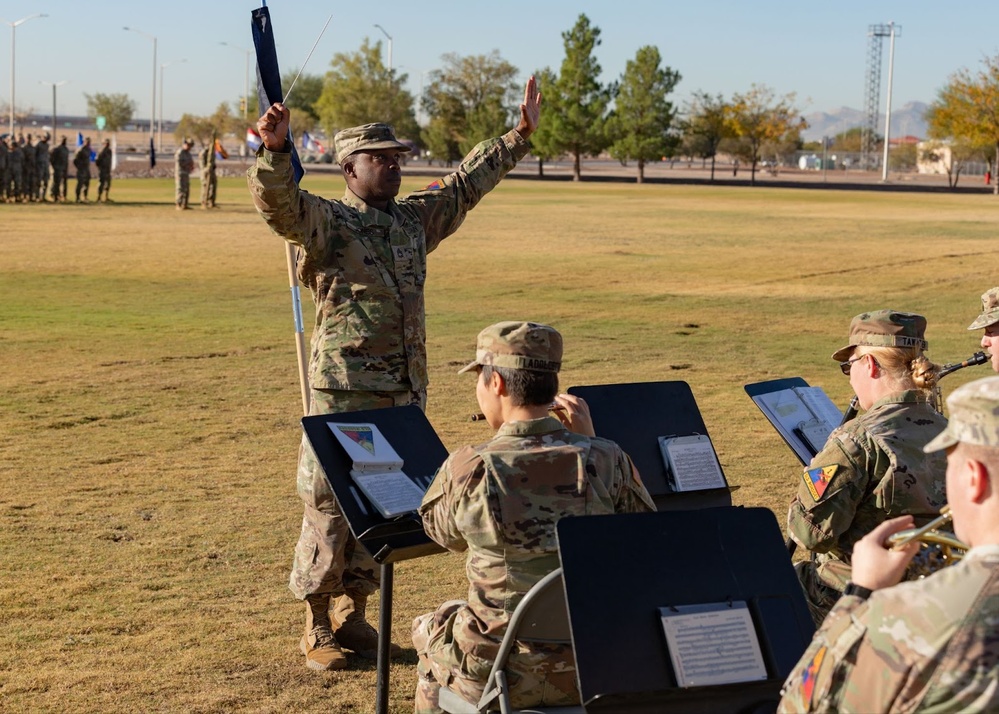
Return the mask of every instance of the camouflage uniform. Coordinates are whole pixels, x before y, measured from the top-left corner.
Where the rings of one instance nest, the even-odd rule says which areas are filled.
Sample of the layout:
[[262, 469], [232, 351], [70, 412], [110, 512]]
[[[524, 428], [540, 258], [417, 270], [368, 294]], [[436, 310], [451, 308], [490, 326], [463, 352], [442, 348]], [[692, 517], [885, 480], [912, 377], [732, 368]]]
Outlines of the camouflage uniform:
[[181, 209], [188, 208], [190, 188], [190, 173], [194, 168], [194, 162], [190, 152], [190, 142], [185, 141], [175, 154], [175, 198], [176, 206]]
[[26, 201], [35, 201], [37, 198], [37, 176], [35, 158], [35, 153], [36, 147], [32, 142], [32, 135], [29, 134], [21, 148], [23, 153], [22, 195]]
[[[973, 546], [959, 564], [945, 568], [926, 578], [877, 590], [866, 599], [854, 594], [841, 597], [784, 685], [779, 712], [999, 712], [999, 637], [995, 624], [999, 619], [999, 548], [988, 520], [997, 503], [993, 474], [985, 465], [989, 492], [982, 497], [964, 488], [968, 480], [958, 481], [954, 514], [956, 529], [961, 530], [964, 517], [986, 525], [973, 530]], [[960, 441], [988, 448], [994, 456], [999, 450], [999, 377], [991, 377], [967, 384], [955, 391], [947, 401], [952, 416], [945, 430], [923, 449], [928, 453], [941, 451]], [[961, 473], [963, 456], [958, 458], [955, 474]]]
[[983, 349], [987, 349], [991, 356], [991, 365], [994, 371], [999, 373], [999, 332], [995, 327], [999, 321], [999, 286], [985, 292], [982, 296], [982, 312], [967, 329], [972, 330], [984, 329], [987, 333], [982, 337], [981, 345]]
[[49, 165], [50, 156], [49, 139], [48, 134], [45, 134], [36, 146], [35, 151], [36, 172], [38, 188], [36, 194], [39, 200], [47, 201], [47, 192], [50, 178]]
[[[932, 408], [927, 397], [918, 390], [908, 390], [879, 399], [865, 414], [834, 430], [825, 445], [802, 473], [798, 491], [790, 506], [788, 516], [788, 534], [800, 546], [812, 552], [812, 559], [795, 565], [817, 627], [841, 594], [850, 576], [850, 556], [854, 543], [887, 519], [912, 514], [919, 525], [933, 519], [946, 502], [945, 481], [946, 462], [943, 454], [925, 455], [921, 448], [945, 429], [946, 419]], [[851, 345], [835, 352], [833, 359], [847, 360], [857, 345], [891, 347], [924, 346], [925, 319], [917, 315], [886, 310], [858, 315], [851, 324]]]
[[[510, 616], [524, 594], [544, 576], [559, 566], [554, 524], [563, 516], [653, 511], [654, 506], [628, 456], [613, 442], [568, 432], [553, 416], [504, 424], [491, 442], [458, 450], [443, 465], [426, 494], [420, 511], [427, 534], [450, 551], [468, 551], [466, 570], [469, 580], [468, 603], [446, 603], [437, 611], [415, 619], [412, 638], [420, 657], [416, 712], [435, 712], [436, 694], [442, 682], [473, 703], [479, 698]], [[512, 705], [518, 707], [541, 705], [557, 706], [578, 703], [574, 658], [571, 646], [522, 644], [510, 658]]]
[[215, 207], [216, 203], [217, 184], [216, 167], [215, 147], [213, 143], [205, 147], [200, 154], [201, 168], [201, 204], [204, 209]]
[[88, 139], [77, 151], [74, 156], [73, 163], [76, 170], [76, 202], [80, 202], [81, 194], [84, 201], [88, 200], [88, 196], [90, 176], [90, 144]]
[[[418, 714], [437, 712], [440, 685], [447, 685], [471, 703], [478, 700], [513, 611], [530, 588], [559, 566], [555, 525], [564, 516], [654, 511], [654, 506], [629, 457], [614, 442], [570, 432], [553, 416], [503, 423], [491, 442], [458, 450], [445, 461], [425, 495], [420, 511], [427, 535], [453, 552], [467, 551], [468, 601], [449, 601], [433, 612], [414, 619], [413, 640], [419, 659], [415, 709]], [[579, 703], [572, 646], [522, 642], [511, 655], [507, 666], [513, 707]], [[562, 337], [552, 328], [534, 323], [504, 322], [482, 330], [478, 339], [476, 360], [460, 371], [465, 372], [482, 365], [511, 369], [558, 373], [562, 354]]]
[[66, 144], [66, 138], [63, 137], [59, 145], [52, 149], [50, 153], [49, 161], [52, 168], [52, 183], [51, 194], [54, 201], [65, 200], [67, 196], [68, 171], [69, 159], [69, 150]]
[[0, 138], [0, 202], [5, 202], [7, 197], [7, 186], [9, 182], [7, 177], [8, 157], [9, 150], [6, 138]]
[[24, 154], [21, 145], [16, 141], [11, 141], [10, 148], [8, 155], [8, 171], [6, 176], [8, 200], [13, 202], [21, 200], [23, 194], [22, 183]]
[[[428, 253], [460, 226], [465, 216], [528, 151], [528, 145], [514, 130], [502, 137], [478, 144], [457, 170], [426, 189], [392, 202], [386, 213], [369, 206], [347, 189], [342, 200], [332, 201], [300, 191], [292, 176], [291, 154], [258, 149], [256, 163], [248, 172], [248, 183], [256, 208], [274, 232], [305, 250], [298, 267], [299, 279], [311, 288], [316, 308], [316, 323], [312, 334], [309, 380], [313, 390], [336, 390], [345, 398], [335, 400], [329, 411], [346, 411], [368, 408], [368, 394], [380, 395], [382, 406], [426, 401], [427, 382], [424, 295]], [[299, 492], [305, 503], [305, 519], [290, 580], [290, 588], [300, 600], [311, 594], [341, 592], [340, 554], [353, 540], [346, 528], [344, 542], [332, 535], [324, 546], [332, 555], [324, 574], [322, 564], [308, 560], [328, 531], [326, 519], [343, 520], [334, 497], [317, 501], [310, 494], [329, 491], [323, 473], [310, 458], [299, 463]]]
[[110, 191], [113, 156], [109, 143], [105, 142], [95, 161], [99, 175], [99, 184], [97, 201], [99, 202], [103, 196], [105, 203], [109, 198], [109, 191]]

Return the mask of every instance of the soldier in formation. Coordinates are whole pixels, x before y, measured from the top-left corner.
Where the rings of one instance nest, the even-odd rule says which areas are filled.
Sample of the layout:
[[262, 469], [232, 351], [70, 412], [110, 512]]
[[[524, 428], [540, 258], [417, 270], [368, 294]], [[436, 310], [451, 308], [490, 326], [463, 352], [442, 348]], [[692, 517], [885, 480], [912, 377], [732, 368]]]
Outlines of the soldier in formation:
[[37, 183], [36, 200], [43, 201], [47, 201], [47, 195], [50, 176], [49, 166], [50, 156], [50, 134], [46, 132], [41, 138], [35, 148], [35, 159]]
[[66, 201], [67, 195], [68, 174], [69, 158], [69, 150], [67, 146], [67, 137], [63, 135], [58, 145], [50, 151], [49, 161], [52, 168], [52, 182], [51, 195], [54, 202]]
[[175, 200], [177, 210], [185, 210], [189, 208], [190, 180], [190, 174], [194, 167], [194, 161], [190, 151], [193, 145], [192, 139], [184, 139], [181, 146], [175, 153]]
[[88, 202], [88, 196], [90, 177], [90, 158], [91, 150], [90, 140], [88, 136], [74, 155], [73, 164], [76, 170], [76, 203], [84, 202]]
[[101, 202], [102, 198], [105, 203], [110, 201], [109, 196], [113, 158], [113, 154], [111, 149], [109, 139], [103, 140], [101, 151], [98, 154], [95, 161], [98, 171], [99, 184], [98, 191], [97, 202]]
[[203, 209], [216, 208], [217, 180], [216, 170], [215, 139], [213, 136], [212, 142], [204, 147], [200, 154], [201, 174], [201, 204]]

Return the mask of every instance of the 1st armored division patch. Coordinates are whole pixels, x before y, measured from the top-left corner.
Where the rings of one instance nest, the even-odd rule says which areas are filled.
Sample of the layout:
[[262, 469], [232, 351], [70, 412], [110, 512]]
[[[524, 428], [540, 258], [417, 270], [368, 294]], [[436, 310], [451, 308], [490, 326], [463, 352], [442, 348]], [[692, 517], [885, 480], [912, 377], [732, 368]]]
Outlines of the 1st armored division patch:
[[835, 464], [827, 466], [810, 469], [806, 469], [803, 473], [803, 480], [814, 500], [818, 501], [826, 491], [839, 466]]

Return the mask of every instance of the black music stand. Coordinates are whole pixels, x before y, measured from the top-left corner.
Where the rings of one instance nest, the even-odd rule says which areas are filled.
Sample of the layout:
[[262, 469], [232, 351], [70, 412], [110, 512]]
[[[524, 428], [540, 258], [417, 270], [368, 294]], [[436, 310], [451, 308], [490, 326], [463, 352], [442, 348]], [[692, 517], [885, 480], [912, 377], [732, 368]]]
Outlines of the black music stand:
[[449, 455], [421, 409], [416, 404], [398, 407], [303, 417], [302, 426], [356, 540], [371, 553], [381, 570], [376, 712], [382, 714], [388, 711], [388, 681], [393, 579], [393, 563], [445, 551], [425, 535], [421, 519], [414, 513], [391, 519], [383, 518], [354, 484], [350, 474], [352, 461], [337, 441], [327, 423], [374, 423], [404, 461], [403, 471], [425, 491], [437, 470]]
[[689, 385], [682, 381], [634, 383], [573, 387], [567, 393], [584, 398], [589, 405], [596, 435], [616, 441], [633, 460], [659, 511], [725, 506], [731, 505], [730, 487], [682, 492], [675, 491], [670, 484], [658, 441], [660, 436], [673, 435], [682, 436], [708, 433]]
[[[774, 711], [781, 686], [809, 643], [815, 630], [802, 590], [784, 548], [781, 531], [772, 512], [764, 508], [723, 507], [690, 511], [563, 518], [556, 527], [582, 702], [587, 712], [638, 712], [697, 713]], [[660, 607], [745, 600], [751, 613], [766, 667], [767, 679], [752, 682], [683, 688], [678, 687], [659, 614]]]

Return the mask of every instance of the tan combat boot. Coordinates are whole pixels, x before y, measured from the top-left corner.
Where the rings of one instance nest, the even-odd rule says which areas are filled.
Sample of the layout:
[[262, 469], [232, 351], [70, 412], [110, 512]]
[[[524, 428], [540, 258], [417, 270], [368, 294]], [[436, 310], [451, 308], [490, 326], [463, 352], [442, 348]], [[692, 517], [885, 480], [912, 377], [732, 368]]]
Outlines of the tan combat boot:
[[347, 667], [348, 662], [332, 631], [329, 613], [329, 594], [317, 594], [306, 597], [306, 619], [305, 632], [300, 643], [300, 649], [306, 657], [307, 668], [318, 670], [337, 670]]
[[[365, 613], [367, 597], [346, 594], [337, 598], [331, 620], [333, 631], [338, 642], [345, 648], [353, 651], [363, 658], [373, 660], [377, 658], [378, 644], [378, 632], [365, 620]], [[398, 656], [402, 649], [395, 643], [390, 643], [390, 656]]]

